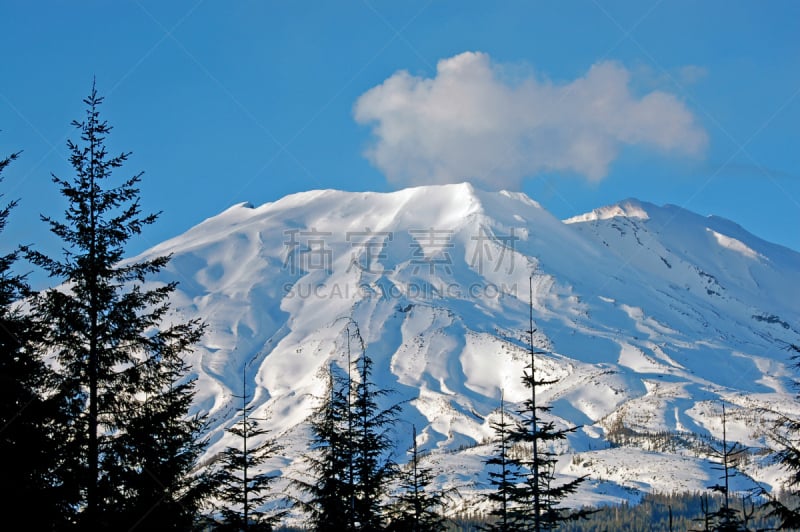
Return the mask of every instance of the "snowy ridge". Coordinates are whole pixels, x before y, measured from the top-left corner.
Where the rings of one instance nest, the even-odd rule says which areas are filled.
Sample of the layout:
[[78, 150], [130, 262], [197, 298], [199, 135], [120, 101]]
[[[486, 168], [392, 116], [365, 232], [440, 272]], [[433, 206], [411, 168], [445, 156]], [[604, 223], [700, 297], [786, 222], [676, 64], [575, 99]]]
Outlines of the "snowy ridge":
[[649, 215], [645, 209], [645, 206], [636, 200], [629, 199], [614, 205], [597, 208], [590, 212], [564, 220], [564, 222], [569, 224], [574, 223], [587, 222], [605, 220], [618, 217], [635, 218], [643, 220], [649, 219]]
[[[800, 253], [761, 240], [727, 220], [630, 200], [561, 222], [524, 194], [485, 192], [465, 184], [410, 188], [386, 194], [324, 190], [295, 194], [262, 206], [238, 204], [144, 254], [174, 254], [158, 282], [180, 282], [173, 304], [182, 317], [200, 317], [209, 323], [208, 334], [189, 359], [198, 379], [197, 410], [211, 413], [211, 454], [225, 446], [225, 428], [231, 424], [243, 370], [254, 393], [255, 415], [269, 417], [271, 430], [286, 446], [286, 455], [271, 466], [290, 472], [299, 467], [308, 434], [303, 422], [323, 389], [322, 372], [331, 359], [344, 365], [343, 332], [346, 318], [357, 320], [376, 365], [374, 374], [380, 385], [397, 391], [392, 401], [406, 401], [398, 428], [398, 460], [403, 461], [411, 423], [417, 427], [420, 447], [429, 450], [441, 484], [457, 485], [467, 496], [486, 487], [482, 461], [491, 451], [491, 423], [503, 388], [508, 402], [520, 401], [526, 396], [520, 380], [526, 348], [521, 333], [528, 327], [528, 283], [531, 276], [537, 346], [549, 353], [537, 359], [537, 370], [561, 380], [543, 393], [557, 421], [581, 426], [570, 441], [559, 467], [563, 475], [589, 474], [592, 479], [580, 495], [584, 503], [635, 498], [641, 490], [702, 489], [716, 480], [710, 463], [687, 447], [674, 450], [612, 447], [608, 436], [621, 425], [639, 434], [667, 431], [710, 437], [721, 435], [720, 401], [727, 401], [730, 437], [760, 448], [766, 443], [756, 410], [760, 405], [793, 409], [784, 343], [800, 339]], [[762, 460], [753, 477], [739, 482], [777, 487], [779, 472]], [[672, 476], [652, 473], [669, 470]]]

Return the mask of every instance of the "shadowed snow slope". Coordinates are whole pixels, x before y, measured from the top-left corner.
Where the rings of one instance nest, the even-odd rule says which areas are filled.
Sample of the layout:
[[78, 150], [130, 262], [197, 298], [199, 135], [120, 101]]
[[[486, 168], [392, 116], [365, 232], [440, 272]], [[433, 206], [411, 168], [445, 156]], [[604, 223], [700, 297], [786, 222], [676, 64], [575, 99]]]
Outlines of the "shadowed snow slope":
[[[458, 485], [467, 495], [485, 488], [482, 459], [490, 453], [491, 422], [503, 388], [507, 401], [518, 402], [526, 397], [520, 379], [525, 360], [524, 330], [528, 328], [529, 277], [538, 349], [537, 372], [560, 380], [541, 393], [557, 423], [579, 424], [558, 467], [563, 475], [591, 475], [581, 495], [584, 501], [621, 500], [640, 490], [704, 489], [717, 473], [685, 443], [674, 450], [650, 449], [638, 439], [636, 453], [608, 445], [609, 430], [623, 426], [639, 434], [667, 431], [721, 437], [720, 406], [723, 399], [729, 411], [728, 436], [759, 447], [766, 443], [756, 414], [758, 406], [792, 407], [785, 343], [800, 341], [800, 253], [761, 240], [728, 220], [698, 215], [680, 208], [628, 200], [563, 222], [521, 193], [487, 193], [465, 184], [413, 188], [390, 193], [356, 193], [327, 190], [300, 193], [257, 207], [241, 203], [145, 253], [174, 255], [158, 281], [180, 282], [173, 304], [183, 318], [200, 317], [208, 323], [208, 334], [190, 359], [199, 383], [195, 409], [210, 413], [211, 454], [221, 449], [228, 439], [223, 430], [232, 423], [244, 373], [257, 415], [267, 417], [272, 434], [283, 439], [287, 455], [273, 465], [296, 474], [308, 435], [304, 422], [323, 390], [328, 362], [346, 363], [344, 330], [349, 319], [356, 320], [373, 359], [378, 385], [395, 390], [392, 401], [406, 401], [397, 431], [398, 460], [404, 462], [411, 424], [416, 425], [421, 448], [428, 450], [440, 484]], [[743, 485], [757, 481], [773, 487], [779, 474], [767, 465], [754, 467]], [[653, 476], [654, 463], [674, 473]]]

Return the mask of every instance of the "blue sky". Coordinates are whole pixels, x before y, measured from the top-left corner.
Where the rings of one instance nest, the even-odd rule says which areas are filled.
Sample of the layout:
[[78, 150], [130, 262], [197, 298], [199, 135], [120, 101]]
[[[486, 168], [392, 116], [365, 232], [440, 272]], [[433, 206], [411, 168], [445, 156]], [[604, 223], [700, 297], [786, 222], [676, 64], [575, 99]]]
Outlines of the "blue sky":
[[35, 243], [56, 252], [39, 214], [60, 215], [65, 205], [49, 175], [70, 176], [65, 139], [78, 137], [69, 122], [83, 117], [83, 103], [94, 77], [106, 100], [101, 113], [115, 128], [109, 140], [111, 151], [133, 151], [124, 175], [145, 171], [141, 194], [145, 209], [164, 213], [130, 248], [134, 253], [174, 235], [238, 202], [264, 203], [294, 192], [322, 188], [387, 191], [413, 184], [470, 180], [485, 188], [520, 188], [562, 219], [630, 197], [730, 218], [764, 239], [800, 250], [800, 2], [569, 1], [565, 2], [267, 1], [4, 1], [0, 18], [0, 46], [5, 52], [0, 74], [0, 155], [23, 149], [22, 158], [6, 170], [1, 192], [21, 202], [2, 238], [7, 243]]

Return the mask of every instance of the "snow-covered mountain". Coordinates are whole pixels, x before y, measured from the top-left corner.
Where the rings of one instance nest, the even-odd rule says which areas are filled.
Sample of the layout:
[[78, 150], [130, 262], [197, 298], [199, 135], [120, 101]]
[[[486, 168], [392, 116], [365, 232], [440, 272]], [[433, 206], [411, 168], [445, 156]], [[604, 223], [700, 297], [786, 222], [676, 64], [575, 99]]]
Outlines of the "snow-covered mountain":
[[[327, 190], [295, 194], [262, 206], [236, 205], [144, 254], [174, 254], [159, 280], [180, 282], [173, 305], [184, 318], [200, 317], [208, 323], [208, 334], [190, 359], [198, 379], [197, 410], [211, 413], [211, 454], [224, 446], [242, 387], [243, 371], [257, 411], [285, 445], [285, 456], [271, 465], [293, 474], [309, 438], [304, 422], [324, 388], [324, 370], [331, 359], [345, 364], [344, 331], [348, 318], [356, 321], [376, 363], [375, 376], [381, 386], [395, 390], [392, 401], [406, 401], [397, 430], [399, 461], [404, 461], [413, 423], [441, 484], [457, 485], [466, 499], [485, 486], [483, 459], [492, 452], [490, 422], [504, 388], [506, 401], [523, 401], [522, 372], [531, 295], [537, 346], [548, 353], [537, 358], [537, 370], [559, 380], [542, 394], [557, 421], [581, 426], [571, 438], [558, 469], [563, 476], [590, 474], [579, 502], [633, 498], [638, 490], [704, 489], [719, 476], [694, 442], [721, 434], [721, 400], [727, 404], [729, 437], [760, 449], [767, 443], [757, 407], [794, 409], [785, 342], [800, 342], [800, 253], [761, 240], [729, 220], [698, 215], [680, 208], [628, 200], [562, 222], [522, 193], [480, 191], [467, 184], [412, 188], [391, 193], [356, 193]], [[781, 472], [755, 453], [748, 477], [740, 476], [738, 487], [776, 486]], [[659, 446], [645, 435], [667, 431], [672, 444]], [[610, 446], [614, 433], [628, 433], [630, 446]]]

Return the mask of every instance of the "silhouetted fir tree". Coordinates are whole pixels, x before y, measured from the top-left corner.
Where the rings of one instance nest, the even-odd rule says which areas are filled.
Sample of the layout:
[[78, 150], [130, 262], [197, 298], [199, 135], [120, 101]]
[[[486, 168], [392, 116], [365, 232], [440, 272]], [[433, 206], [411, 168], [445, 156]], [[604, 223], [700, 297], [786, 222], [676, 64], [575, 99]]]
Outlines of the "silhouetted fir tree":
[[252, 407], [248, 404], [253, 398], [246, 393], [246, 374], [243, 370], [242, 395], [236, 397], [241, 400], [241, 406], [238, 412], [238, 421], [226, 431], [236, 437], [237, 445], [228, 447], [220, 454], [218, 462], [220, 469], [216, 477], [221, 486], [216, 495], [220, 501], [219, 512], [221, 516], [220, 522], [214, 526], [214, 530], [249, 531], [271, 531], [284, 513], [270, 514], [259, 509], [270, 500], [270, 495], [267, 491], [271, 483], [276, 479], [276, 475], [268, 473], [258, 473], [254, 471], [281, 450], [280, 445], [272, 438], [262, 438], [259, 444], [256, 440], [270, 432], [259, 426], [256, 419], [252, 417]]
[[722, 403], [722, 420], [723, 438], [719, 448], [715, 447], [710, 448], [711, 455], [719, 459], [720, 463], [712, 468], [722, 472], [720, 479], [723, 483], [713, 485], [708, 488], [722, 495], [722, 503], [718, 510], [709, 514], [714, 524], [714, 530], [721, 532], [746, 532], [745, 515], [740, 515], [740, 512], [731, 506], [730, 501], [731, 496], [730, 489], [730, 478], [736, 474], [733, 464], [747, 449], [737, 442], [729, 443], [727, 437], [727, 425], [725, 405]]
[[[785, 488], [793, 502], [782, 501], [772, 495], [763, 507], [769, 511], [768, 515], [777, 518], [780, 522], [780, 529], [800, 529], [800, 507], [797, 503], [800, 498], [800, 435], [800, 420], [781, 414], [771, 435], [781, 448], [775, 455], [776, 460], [789, 474], [786, 483]], [[794, 362], [795, 369], [800, 369], [800, 344], [787, 344], [786, 349], [792, 354], [791, 358]], [[800, 389], [800, 381], [795, 380], [794, 385], [796, 389]], [[795, 397], [800, 399], [800, 393]]]
[[435, 532], [447, 530], [446, 520], [442, 514], [445, 504], [446, 493], [440, 492], [431, 492], [432, 479], [430, 469], [422, 466], [420, 462], [421, 458], [418, 449], [416, 427], [412, 426], [412, 439], [411, 458], [408, 464], [399, 473], [401, 481], [400, 492], [396, 497], [391, 513], [391, 521], [387, 529], [400, 532]]
[[692, 520], [701, 524], [702, 528], [695, 529], [691, 529], [691, 532], [709, 532], [713, 530], [713, 513], [710, 509], [709, 496], [704, 494], [700, 497], [700, 508], [702, 515]]
[[[684, 492], [682, 493], [661, 494], [655, 493], [645, 494], [640, 502], [626, 502], [619, 505], [605, 505], [599, 508], [585, 520], [563, 523], [558, 527], [561, 532], [594, 532], [627, 531], [670, 532], [714, 530], [710, 514], [714, 512], [710, 508], [721, 504], [722, 497], [718, 494]], [[774, 519], [767, 519], [762, 515], [753, 515], [750, 505], [748, 524], [749, 528], [761, 531], [776, 530]], [[709, 514], [707, 522], [704, 517]]]
[[204, 479], [190, 475], [202, 446], [196, 439], [201, 419], [186, 419], [193, 394], [193, 382], [185, 379], [186, 367], [181, 358], [198, 340], [204, 327], [197, 321], [169, 324], [169, 297], [177, 285], [173, 283], [151, 287], [145, 285], [147, 277], [160, 271], [169, 261], [168, 255], [139, 261], [122, 261], [128, 240], [156, 221], [157, 214], [142, 215], [139, 202], [141, 172], [112, 186], [112, 174], [124, 164], [130, 154], [108, 155], [104, 142], [112, 128], [99, 117], [100, 98], [94, 86], [86, 100], [86, 119], [72, 123], [80, 132], [80, 142], [67, 141], [74, 174], [73, 179], [52, 178], [68, 202], [63, 222], [46, 215], [41, 217], [63, 244], [64, 254], [57, 259], [28, 248], [25, 255], [63, 285], [39, 293], [33, 300], [34, 317], [46, 326], [40, 342], [54, 353], [58, 366], [57, 388], [54, 394], [65, 412], [56, 429], [69, 441], [61, 450], [81, 528], [128, 529], [158, 520], [159, 529], [186, 529], [202, 499]]
[[113, 441], [103, 463], [105, 469], [117, 472], [113, 476], [123, 479], [122, 490], [108, 489], [109, 493], [120, 494], [127, 498], [116, 503], [115, 517], [109, 520], [115, 528], [136, 526], [146, 529], [173, 530], [188, 530], [197, 526], [200, 512], [207, 500], [215, 491], [217, 484], [209, 472], [195, 473], [198, 458], [205, 448], [206, 442], [200, 438], [204, 425], [204, 417], [188, 415], [194, 393], [194, 379], [185, 378], [189, 369], [181, 356], [200, 340], [203, 327], [196, 327], [193, 322], [169, 326], [155, 334], [154, 341], [158, 344], [140, 366], [141, 373], [138, 391], [139, 401], [118, 415], [126, 424]]
[[514, 459], [523, 470], [524, 480], [514, 489], [512, 501], [515, 507], [525, 514], [529, 527], [536, 532], [553, 529], [561, 522], [583, 518], [589, 514], [584, 510], [571, 511], [559, 505], [567, 496], [575, 492], [585, 476], [557, 484], [554, 469], [557, 459], [552, 447], [556, 442], [564, 440], [576, 428], [558, 429], [552, 421], [544, 421], [540, 415], [550, 411], [550, 407], [537, 402], [537, 391], [540, 387], [555, 384], [557, 380], [542, 379], [536, 375], [536, 355], [543, 354], [536, 349], [534, 341], [532, 283], [531, 277], [529, 289], [530, 293], [529, 326], [529, 362], [524, 371], [522, 379], [524, 386], [530, 391], [530, 397], [526, 399], [518, 412], [519, 418], [510, 432], [510, 440], [528, 450], [529, 455]]
[[[332, 362], [329, 368], [329, 382], [326, 398], [312, 414], [310, 422], [312, 432], [311, 451], [306, 458], [313, 481], [294, 480], [294, 485], [308, 496], [301, 504], [309, 515], [312, 527], [316, 530], [378, 530], [383, 528], [387, 519], [384, 503], [390, 481], [395, 477], [397, 469], [391, 458], [393, 443], [389, 433], [396, 419], [400, 406], [395, 405], [382, 409], [377, 402], [389, 392], [378, 388], [371, 380], [372, 363], [356, 325], [350, 319], [345, 330], [348, 367], [347, 374]], [[352, 339], [356, 340], [360, 348], [360, 357], [352, 362], [350, 349]]]
[[319, 406], [313, 411], [309, 421], [312, 434], [309, 453], [304, 457], [311, 477], [310, 481], [295, 479], [292, 482], [295, 487], [306, 494], [308, 498], [297, 502], [309, 516], [309, 523], [313, 530], [335, 532], [354, 529], [353, 511], [354, 501], [354, 489], [352, 473], [352, 438], [348, 431], [349, 380], [333, 362], [329, 366], [326, 393]]
[[700, 504], [701, 516], [694, 519], [694, 521], [701, 524], [702, 528], [692, 529], [697, 531], [710, 530], [717, 532], [747, 532], [754, 516], [755, 510], [755, 504], [751, 501], [749, 510], [747, 505], [750, 495], [740, 497], [741, 509], [737, 509], [731, 504], [730, 479], [737, 474], [734, 468], [734, 463], [738, 461], [747, 449], [737, 442], [729, 442], [727, 436], [727, 421], [725, 405], [722, 403], [722, 422], [723, 434], [722, 439], [718, 446], [711, 444], [708, 450], [709, 454], [719, 459], [719, 464], [711, 467], [721, 472], [721, 483], [709, 486], [710, 491], [718, 493], [718, 510], [711, 511], [710, 498], [706, 495], [701, 496]]
[[[60, 501], [66, 497], [61, 491], [61, 483], [57, 475], [59, 450], [60, 443], [51, 429], [57, 415], [56, 404], [46, 398], [52, 376], [33, 340], [39, 335], [36, 322], [17, 307], [29, 293], [29, 287], [24, 277], [12, 272], [19, 255], [19, 251], [11, 251], [0, 257], [0, 454], [3, 464], [0, 474], [0, 508], [5, 516], [21, 513], [25, 516], [25, 528], [42, 530], [52, 528], [69, 515], [69, 507]], [[0, 234], [5, 229], [9, 216], [18, 201], [12, 201], [0, 209]], [[0, 161], [0, 182], [4, 169], [19, 156], [15, 153]]]
[[513, 425], [506, 412], [503, 391], [501, 395], [499, 414], [499, 421], [492, 422], [491, 426], [495, 432], [495, 455], [484, 462], [489, 466], [488, 472], [489, 480], [493, 490], [488, 493], [487, 498], [493, 506], [489, 514], [495, 519], [482, 529], [488, 531], [509, 532], [528, 529], [524, 517], [513, 504], [516, 493], [516, 485], [522, 481], [522, 474], [518, 462], [510, 457], [511, 446], [510, 433]]
[[354, 521], [356, 530], [378, 530], [383, 528], [387, 518], [384, 506], [384, 499], [388, 492], [389, 482], [397, 476], [397, 467], [391, 456], [394, 446], [390, 433], [396, 421], [400, 408], [399, 403], [385, 408], [380, 406], [379, 401], [388, 394], [388, 390], [378, 388], [372, 380], [373, 361], [368, 354], [357, 326], [353, 323], [354, 329], [351, 335], [349, 325], [346, 333], [356, 339], [361, 349], [360, 357], [355, 361], [359, 378], [351, 387], [353, 396], [352, 405], [352, 437], [353, 467], [355, 480], [354, 513]]

